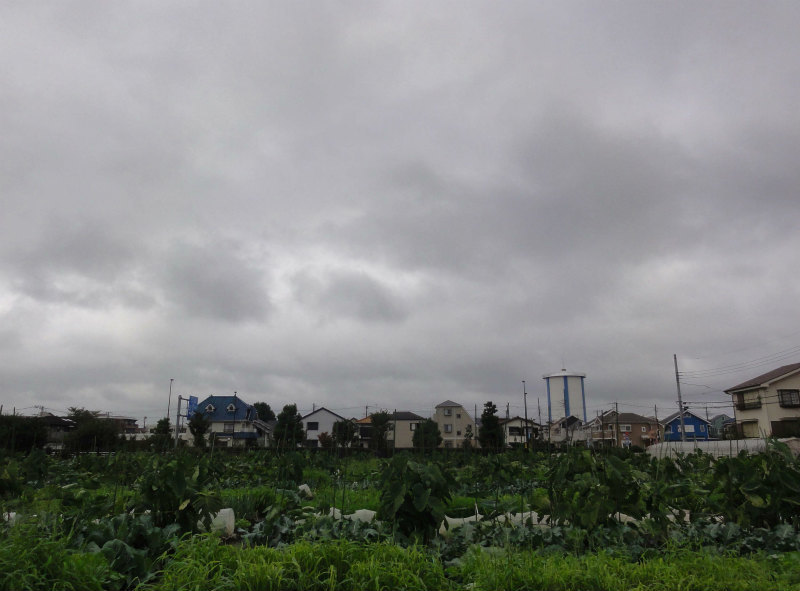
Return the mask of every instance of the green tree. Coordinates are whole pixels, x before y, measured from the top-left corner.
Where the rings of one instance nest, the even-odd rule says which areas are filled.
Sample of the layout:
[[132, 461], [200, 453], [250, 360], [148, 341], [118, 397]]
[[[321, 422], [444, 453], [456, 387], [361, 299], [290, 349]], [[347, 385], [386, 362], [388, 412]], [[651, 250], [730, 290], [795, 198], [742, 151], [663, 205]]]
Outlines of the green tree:
[[462, 443], [462, 447], [464, 450], [468, 450], [472, 449], [474, 436], [472, 424], [468, 424], [465, 429], [464, 439]]
[[28, 452], [36, 448], [41, 448], [47, 442], [47, 429], [44, 421], [37, 417], [27, 417], [11, 415], [0, 415], [0, 447], [13, 451], [22, 452]]
[[343, 420], [337, 421], [333, 424], [332, 431], [332, 435], [337, 447], [342, 448], [349, 447], [357, 440], [357, 431], [356, 426], [351, 420]]
[[413, 446], [416, 451], [431, 451], [437, 448], [443, 441], [438, 424], [430, 418], [418, 424], [414, 432], [412, 440]]
[[158, 421], [152, 435], [148, 438], [148, 442], [156, 452], [165, 452], [172, 448], [174, 444], [171, 434], [171, 428], [169, 419], [165, 417]]
[[205, 436], [211, 427], [211, 423], [210, 419], [200, 412], [195, 412], [190, 419], [188, 423], [189, 430], [193, 437], [194, 446], [201, 449], [205, 448], [206, 441]]
[[305, 434], [302, 422], [302, 416], [297, 412], [297, 408], [295, 404], [290, 404], [284, 406], [281, 412], [278, 414], [273, 436], [277, 446], [281, 449], [294, 449], [305, 440]]
[[497, 414], [497, 408], [492, 401], [486, 401], [481, 417], [481, 427], [477, 438], [484, 449], [498, 451], [502, 449], [504, 441], [504, 433]]
[[116, 450], [120, 444], [120, 429], [117, 422], [109, 419], [100, 417], [98, 411], [89, 411], [83, 408], [71, 407], [67, 417], [75, 422], [76, 428], [65, 436], [65, 447], [70, 450], [78, 452], [85, 451], [109, 451]]
[[385, 410], [382, 410], [371, 415], [372, 422], [371, 427], [370, 448], [381, 454], [386, 452], [387, 448], [387, 437], [391, 424], [392, 418], [392, 414]]
[[253, 406], [256, 410], [258, 414], [258, 418], [263, 421], [275, 420], [276, 416], [270, 405], [264, 402], [256, 402]]

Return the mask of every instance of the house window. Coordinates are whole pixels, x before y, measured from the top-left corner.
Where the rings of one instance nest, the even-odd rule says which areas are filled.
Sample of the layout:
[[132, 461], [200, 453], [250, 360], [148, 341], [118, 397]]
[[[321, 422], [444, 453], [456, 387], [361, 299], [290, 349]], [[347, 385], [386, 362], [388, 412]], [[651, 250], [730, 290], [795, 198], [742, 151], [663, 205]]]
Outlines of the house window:
[[445, 424], [444, 427], [444, 432], [447, 433], [452, 433], [453, 429], [453, 425], [451, 424]]
[[235, 412], [236, 408], [236, 406], [232, 403], [227, 406], [227, 411], [230, 412]]
[[234, 423], [232, 422], [225, 422], [223, 426], [223, 432], [226, 433], [233, 433], [234, 431]]
[[459, 430], [457, 430], [456, 434], [457, 436], [461, 436], [462, 432]]
[[216, 410], [214, 406], [212, 404], [208, 404], [205, 408], [205, 411], [208, 413], [212, 413]]
[[646, 426], [642, 426], [641, 428], [641, 432], [644, 433], [648, 432], [647, 431], [647, 427]]
[[521, 427], [509, 427], [508, 432], [509, 436], [519, 436], [523, 433]]
[[456, 419], [461, 419], [461, 414], [459, 413], [456, 414]]
[[307, 430], [310, 431], [315, 431], [319, 429], [319, 423], [317, 422], [308, 422], [307, 425]]
[[[685, 432], [688, 433], [694, 433], [696, 427], [692, 424], [685, 424]], [[676, 432], [680, 433], [681, 431], [681, 427], [678, 423], [678, 425], [676, 425]]]
[[443, 411], [444, 416], [452, 416], [452, 409], [450, 408], [444, 408]]
[[629, 425], [621, 425], [620, 428], [623, 432], [630, 432], [631, 430], [631, 425], [627, 424]]
[[699, 427], [699, 431], [702, 432], [706, 431], [705, 430], [705, 426], [704, 425], [700, 425]]
[[737, 410], [748, 410], [761, 408], [762, 404], [759, 394], [757, 391], [740, 393], [736, 394], [736, 406]]
[[784, 389], [778, 390], [779, 402], [779, 406], [786, 408], [800, 407], [800, 390], [795, 389], [791, 390]]
[[744, 437], [748, 438], [752, 438], [759, 437], [760, 435], [757, 421], [743, 421], [741, 424], [742, 433]]
[[410, 429], [411, 431], [415, 431], [417, 427], [417, 423], [410, 423]]

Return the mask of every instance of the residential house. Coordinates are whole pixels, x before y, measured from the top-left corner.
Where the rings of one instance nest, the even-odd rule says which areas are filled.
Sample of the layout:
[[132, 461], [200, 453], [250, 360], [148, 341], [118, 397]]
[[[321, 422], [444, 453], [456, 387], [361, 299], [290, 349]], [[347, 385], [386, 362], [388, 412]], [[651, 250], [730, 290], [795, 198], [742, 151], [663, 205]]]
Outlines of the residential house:
[[45, 444], [45, 449], [60, 450], [64, 449], [64, 442], [68, 433], [76, 428], [76, 423], [72, 420], [54, 415], [48, 412], [43, 412], [38, 416], [38, 420], [45, 424], [47, 435], [47, 440]]
[[608, 445], [618, 447], [638, 446], [643, 448], [659, 441], [662, 434], [660, 425], [654, 418], [628, 412], [618, 412], [611, 410], [600, 414], [584, 426], [585, 439], [593, 445]]
[[[226, 446], [230, 447], [252, 445], [268, 446], [268, 425], [263, 421], [259, 419], [256, 409], [237, 396], [222, 396], [212, 395], [200, 401], [195, 410], [210, 420], [209, 437], [215, 446]], [[187, 441], [192, 442], [190, 436]]]
[[540, 430], [540, 426], [532, 420], [528, 419], [527, 422], [523, 417], [516, 416], [512, 418], [506, 418], [499, 420], [504, 432], [504, 439], [507, 446], [512, 447], [524, 446], [526, 441], [531, 441], [537, 438]]
[[741, 437], [785, 437], [800, 436], [800, 363], [783, 366], [727, 389], [726, 393], [732, 396], [735, 408], [736, 429]]
[[305, 434], [305, 445], [311, 448], [315, 448], [319, 447], [319, 437], [322, 433], [326, 433], [333, 438], [333, 424], [347, 419], [323, 407], [314, 410], [310, 413], [302, 417], [302, 421]]
[[412, 412], [406, 411], [396, 411], [392, 413], [392, 420], [387, 437], [388, 445], [394, 449], [409, 449], [413, 448], [413, 437], [418, 425], [426, 419]]
[[720, 414], [713, 416], [710, 420], [710, 437], [714, 439], [723, 439], [727, 438], [728, 433], [725, 431], [729, 431], [729, 426], [733, 426], [735, 431], [735, 419], [725, 414]]
[[562, 443], [569, 444], [580, 441], [585, 439], [583, 428], [583, 421], [576, 417], [571, 415], [553, 421], [548, 425], [547, 440], [552, 443]]
[[683, 425], [685, 429], [685, 438], [681, 439], [681, 422], [680, 413], [676, 412], [666, 417], [663, 422], [664, 428], [664, 441], [694, 441], [709, 440], [711, 423], [707, 420], [697, 415], [686, 409], [683, 410]]
[[472, 441], [472, 445], [476, 445], [477, 441], [477, 431], [475, 426], [475, 422], [469, 414], [460, 403], [448, 400], [436, 405], [433, 419], [437, 424], [443, 439], [442, 447], [449, 448], [460, 448], [464, 441], [469, 427], [473, 435]]

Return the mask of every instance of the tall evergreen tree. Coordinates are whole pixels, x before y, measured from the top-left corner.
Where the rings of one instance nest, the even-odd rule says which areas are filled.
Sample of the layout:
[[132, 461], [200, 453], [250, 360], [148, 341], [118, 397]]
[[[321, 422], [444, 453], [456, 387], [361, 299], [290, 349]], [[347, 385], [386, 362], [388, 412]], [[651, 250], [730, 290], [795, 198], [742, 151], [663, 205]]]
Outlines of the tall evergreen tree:
[[370, 448], [380, 453], [385, 453], [387, 450], [387, 437], [389, 429], [391, 425], [392, 418], [392, 414], [384, 410], [371, 414], [372, 426], [370, 442]]
[[188, 423], [189, 430], [193, 437], [193, 442], [195, 447], [202, 449], [204, 448], [206, 443], [205, 436], [211, 426], [211, 420], [202, 413], [200, 412], [195, 412], [190, 419]]
[[277, 422], [274, 430], [273, 437], [279, 449], [296, 449], [298, 445], [305, 440], [305, 434], [302, 422], [302, 417], [297, 410], [296, 404], [290, 404], [284, 406], [282, 410], [277, 416]]
[[479, 431], [478, 438], [482, 448], [489, 450], [499, 451], [503, 448], [504, 440], [504, 433], [497, 414], [497, 408], [492, 401], [486, 401], [481, 417], [482, 423]]

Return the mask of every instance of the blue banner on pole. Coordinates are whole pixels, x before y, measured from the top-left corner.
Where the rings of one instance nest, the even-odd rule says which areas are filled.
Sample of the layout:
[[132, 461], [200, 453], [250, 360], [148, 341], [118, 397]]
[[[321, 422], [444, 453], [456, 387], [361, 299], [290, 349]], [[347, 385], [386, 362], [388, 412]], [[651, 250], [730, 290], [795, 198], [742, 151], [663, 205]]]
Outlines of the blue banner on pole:
[[186, 419], [190, 419], [194, 413], [197, 407], [198, 403], [198, 396], [190, 396], [188, 400]]

